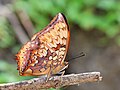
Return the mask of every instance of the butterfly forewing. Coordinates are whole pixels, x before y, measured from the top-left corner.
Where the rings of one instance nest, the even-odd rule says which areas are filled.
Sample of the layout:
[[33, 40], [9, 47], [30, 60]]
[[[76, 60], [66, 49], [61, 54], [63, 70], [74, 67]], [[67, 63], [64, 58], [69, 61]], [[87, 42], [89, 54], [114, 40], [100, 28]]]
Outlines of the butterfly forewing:
[[16, 56], [17, 56], [18, 68], [20, 75], [24, 75], [22, 76], [29, 75], [48, 75], [49, 73], [54, 74], [55, 74], [66, 68], [67, 64], [68, 65], [66, 61], [65, 60], [66, 54], [68, 49], [70, 36], [70, 33], [67, 22], [64, 16], [60, 13], [57, 15], [56, 15], [48, 26], [41, 31], [36, 34], [32, 37], [31, 41], [27, 42], [20, 50]]

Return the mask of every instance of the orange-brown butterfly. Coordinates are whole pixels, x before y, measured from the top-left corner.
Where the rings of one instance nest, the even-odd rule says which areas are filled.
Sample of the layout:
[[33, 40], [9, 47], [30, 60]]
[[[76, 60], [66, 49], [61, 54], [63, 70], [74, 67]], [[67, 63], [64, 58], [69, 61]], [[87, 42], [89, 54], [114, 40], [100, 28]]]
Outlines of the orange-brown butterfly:
[[53, 74], [56, 74], [62, 71], [68, 67], [68, 63], [65, 59], [68, 50], [70, 38], [70, 33], [69, 29], [65, 16], [63, 14], [59, 13], [59, 14], [55, 16], [48, 26], [46, 27], [42, 30], [34, 35], [31, 39], [32, 40], [28, 42], [24, 45], [23, 46], [18, 53], [17, 55], [16, 53], [16, 58], [18, 66], [19, 74], [22, 76], [34, 76], [47, 75], [47, 79], [48, 78]]

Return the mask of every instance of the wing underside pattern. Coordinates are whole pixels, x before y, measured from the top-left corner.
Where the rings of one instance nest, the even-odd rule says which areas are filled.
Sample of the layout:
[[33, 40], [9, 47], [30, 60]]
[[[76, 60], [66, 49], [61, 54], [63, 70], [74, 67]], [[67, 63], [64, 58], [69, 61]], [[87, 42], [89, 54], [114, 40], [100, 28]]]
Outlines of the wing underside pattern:
[[31, 41], [24, 45], [17, 55], [18, 67], [20, 75], [42, 75], [55, 74], [62, 70], [67, 64], [67, 62], [65, 60], [66, 54], [68, 49], [70, 34], [68, 26], [66, 21], [62, 14], [59, 13], [51, 22], [46, 28], [36, 34], [32, 37]]

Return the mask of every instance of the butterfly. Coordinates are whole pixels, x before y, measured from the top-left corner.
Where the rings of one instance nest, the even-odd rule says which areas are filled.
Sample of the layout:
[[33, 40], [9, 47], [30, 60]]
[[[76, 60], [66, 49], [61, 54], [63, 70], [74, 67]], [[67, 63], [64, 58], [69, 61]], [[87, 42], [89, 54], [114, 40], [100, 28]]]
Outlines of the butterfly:
[[62, 13], [58, 13], [53, 19], [45, 28], [34, 35], [33, 36], [29, 42], [28, 42], [24, 45], [22, 47], [16, 55], [16, 60], [18, 65], [19, 75], [24, 76], [36, 76], [47, 75], [47, 77], [48, 79], [51, 75], [56, 74], [64, 70], [68, 67], [68, 63], [67, 60], [65, 60], [69, 45], [70, 39], [70, 32], [69, 27], [67, 21], [65, 17]]

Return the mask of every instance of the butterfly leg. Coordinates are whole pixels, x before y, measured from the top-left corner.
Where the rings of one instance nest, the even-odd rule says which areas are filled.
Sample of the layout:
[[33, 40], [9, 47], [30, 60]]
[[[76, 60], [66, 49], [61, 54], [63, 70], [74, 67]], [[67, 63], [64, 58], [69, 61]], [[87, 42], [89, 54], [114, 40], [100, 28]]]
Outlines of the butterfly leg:
[[62, 73], [61, 76], [62, 77], [65, 73], [65, 71], [60, 72]]
[[65, 70], [58, 73], [61, 74], [60, 79], [61, 83], [63, 79], [62, 80], [62, 76], [65, 74]]
[[48, 81], [52, 74], [52, 67], [50, 65], [50, 71], [48, 72], [46, 82]]
[[65, 66], [59, 73], [61, 73], [60, 79], [61, 79], [62, 82], [62, 77], [65, 73], [65, 69], [68, 68], [68, 62], [64, 62]]
[[49, 74], [48, 72], [46, 82], [48, 81], [51, 76], [51, 72], [49, 70]]

